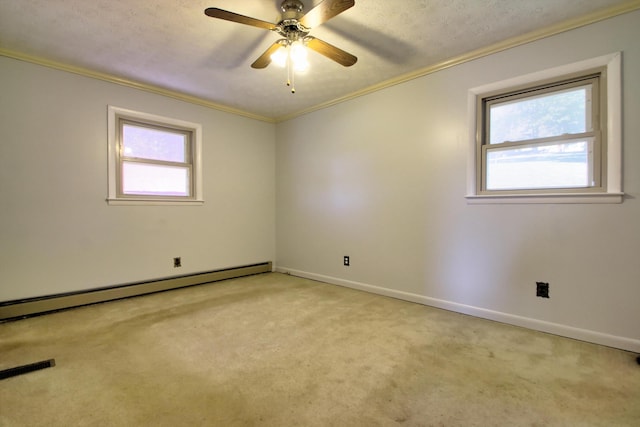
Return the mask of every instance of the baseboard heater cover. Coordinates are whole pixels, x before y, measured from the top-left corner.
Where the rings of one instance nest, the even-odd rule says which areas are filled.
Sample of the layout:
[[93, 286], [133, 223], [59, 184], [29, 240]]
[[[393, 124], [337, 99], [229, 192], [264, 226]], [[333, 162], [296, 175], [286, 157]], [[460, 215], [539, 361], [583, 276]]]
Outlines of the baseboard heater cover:
[[4, 302], [0, 302], [0, 321], [11, 320], [87, 305], [153, 293], [251, 275], [272, 272], [272, 262], [260, 263], [212, 271], [127, 284], [74, 292]]
[[0, 380], [2, 380], [16, 376], [55, 366], [55, 359], [51, 359], [42, 361], [29, 364], [7, 369], [0, 371]]

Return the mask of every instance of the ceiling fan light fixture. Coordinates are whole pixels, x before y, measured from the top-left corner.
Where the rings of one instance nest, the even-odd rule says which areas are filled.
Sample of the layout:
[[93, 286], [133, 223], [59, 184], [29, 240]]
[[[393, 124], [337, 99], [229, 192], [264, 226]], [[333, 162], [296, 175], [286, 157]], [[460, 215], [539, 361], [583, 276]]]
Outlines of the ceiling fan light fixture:
[[297, 72], [301, 72], [306, 71], [309, 67], [309, 63], [307, 59], [308, 52], [306, 47], [302, 41], [299, 40], [294, 42], [290, 46], [289, 53], [293, 68]]
[[290, 42], [285, 45], [284, 44], [270, 56], [272, 62], [279, 67], [286, 67], [289, 60], [291, 65], [296, 71], [303, 71], [309, 68], [308, 54], [308, 50], [302, 41], [299, 40], [294, 42]]
[[286, 67], [288, 56], [288, 50], [285, 46], [281, 46], [278, 50], [271, 55], [271, 59], [274, 64], [282, 68]]
[[291, 57], [294, 62], [298, 62], [305, 61], [308, 55], [307, 49], [302, 41], [298, 40], [291, 44]]

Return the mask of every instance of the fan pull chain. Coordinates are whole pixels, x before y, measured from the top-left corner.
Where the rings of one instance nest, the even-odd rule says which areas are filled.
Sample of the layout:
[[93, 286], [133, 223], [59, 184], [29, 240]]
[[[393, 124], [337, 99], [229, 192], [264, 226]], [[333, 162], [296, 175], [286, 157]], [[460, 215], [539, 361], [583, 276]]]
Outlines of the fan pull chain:
[[295, 72], [292, 68], [291, 50], [290, 46], [287, 46], [287, 81], [286, 83], [288, 87], [291, 87], [291, 93], [295, 93]]
[[291, 67], [290, 50], [288, 45], [287, 48], [287, 56], [286, 60], [287, 72], [287, 81], [286, 83], [289, 88], [291, 85], [291, 77], [290, 79], [291, 73]]

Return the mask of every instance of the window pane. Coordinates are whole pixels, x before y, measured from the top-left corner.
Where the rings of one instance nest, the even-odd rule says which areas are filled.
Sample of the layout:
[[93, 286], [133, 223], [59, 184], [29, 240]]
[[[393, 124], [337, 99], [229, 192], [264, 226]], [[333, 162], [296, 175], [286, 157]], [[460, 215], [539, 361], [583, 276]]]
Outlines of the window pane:
[[189, 173], [189, 168], [185, 167], [180, 167], [123, 162], [122, 167], [122, 190], [124, 194], [133, 195], [181, 196], [186, 197], [190, 196]]
[[546, 145], [535, 145], [503, 149], [497, 149], [487, 150], [486, 189], [491, 190], [531, 189], [540, 188], [568, 188], [587, 187], [592, 185], [592, 140], [582, 140]]
[[185, 162], [187, 145], [188, 141], [186, 135], [182, 133], [178, 133], [147, 127], [124, 124], [122, 129], [123, 135], [123, 156], [156, 160], [178, 162]]
[[588, 85], [563, 91], [500, 103], [490, 104], [490, 135], [489, 144], [498, 144], [507, 141], [518, 141], [591, 131], [591, 122], [586, 116], [590, 115], [591, 85]]

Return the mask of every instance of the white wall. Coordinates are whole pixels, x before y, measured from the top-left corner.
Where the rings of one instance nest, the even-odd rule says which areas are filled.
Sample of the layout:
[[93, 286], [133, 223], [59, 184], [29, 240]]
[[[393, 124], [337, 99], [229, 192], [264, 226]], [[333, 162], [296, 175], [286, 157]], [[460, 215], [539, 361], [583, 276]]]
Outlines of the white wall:
[[[146, 92], [0, 56], [0, 301], [75, 291], [275, 260], [275, 224], [274, 125], [233, 115]], [[107, 109], [110, 105], [203, 124], [204, 206], [108, 206], [105, 200], [107, 196]], [[182, 257], [182, 268], [172, 268], [175, 256]]]
[[[277, 262], [279, 270], [363, 289], [640, 352], [640, 106], [640, 12], [634, 12], [444, 70], [276, 125], [277, 150]], [[600, 205], [468, 205], [465, 200], [468, 140], [467, 127], [467, 90], [477, 86], [617, 51], [623, 51], [623, 96], [624, 204]], [[535, 296], [535, 281], [550, 282], [550, 300]], [[351, 256], [351, 267], [342, 266], [342, 255]]]
[[[640, 352], [640, 119], [640, 12], [635, 12], [448, 69], [282, 123], [276, 126], [110, 83], [0, 57], [0, 301], [82, 290], [277, 259], [281, 270]], [[613, 52], [623, 51], [624, 204], [616, 205], [469, 205], [465, 204], [467, 144], [467, 89], [484, 84]], [[203, 124], [205, 206], [107, 206], [107, 104]], [[551, 299], [535, 298], [535, 281], [550, 281]], [[182, 256], [183, 268], [173, 269], [172, 257]], [[351, 267], [342, 267], [342, 255], [351, 255]]]

